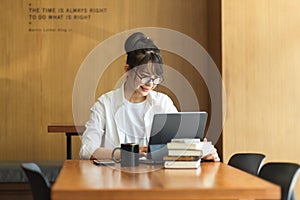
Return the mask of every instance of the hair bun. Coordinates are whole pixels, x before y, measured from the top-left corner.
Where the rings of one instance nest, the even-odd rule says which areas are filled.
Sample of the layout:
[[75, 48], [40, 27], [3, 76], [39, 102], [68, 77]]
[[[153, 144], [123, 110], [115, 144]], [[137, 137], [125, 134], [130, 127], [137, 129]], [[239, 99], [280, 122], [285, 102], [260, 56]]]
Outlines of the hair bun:
[[140, 32], [136, 32], [129, 36], [125, 43], [125, 50], [127, 53], [133, 51], [137, 50], [138, 49], [145, 49], [152, 48], [157, 49], [157, 48], [151, 39], [144, 34]]

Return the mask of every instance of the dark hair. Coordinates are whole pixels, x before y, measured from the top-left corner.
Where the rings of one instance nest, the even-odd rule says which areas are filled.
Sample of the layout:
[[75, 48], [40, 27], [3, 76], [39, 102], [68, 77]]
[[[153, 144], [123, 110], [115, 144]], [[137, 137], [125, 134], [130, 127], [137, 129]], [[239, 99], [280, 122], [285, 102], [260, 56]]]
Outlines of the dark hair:
[[155, 71], [158, 75], [162, 75], [163, 72], [162, 65], [163, 64], [161, 54], [160, 56], [160, 51], [151, 39], [142, 33], [141, 32], [137, 32], [128, 37], [128, 38], [125, 43], [125, 50], [127, 54], [127, 59], [126, 63], [129, 65], [130, 69], [141, 65], [146, 64], [150, 61], [152, 62], [155, 67]]

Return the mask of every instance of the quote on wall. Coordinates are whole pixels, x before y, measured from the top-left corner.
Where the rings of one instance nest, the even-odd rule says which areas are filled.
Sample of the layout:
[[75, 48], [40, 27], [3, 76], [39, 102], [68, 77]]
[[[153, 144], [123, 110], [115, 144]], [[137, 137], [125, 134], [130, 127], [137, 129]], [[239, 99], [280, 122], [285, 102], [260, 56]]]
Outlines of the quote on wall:
[[[66, 7], [53, 7], [35, 6], [31, 3], [28, 3], [28, 20], [29, 20], [28, 24], [29, 26], [28, 31], [31, 32], [72, 32], [74, 28], [66, 26], [66, 22], [77, 21], [87, 21], [91, 20], [94, 15], [105, 14], [109, 10], [105, 7], [74, 7], [70, 8]], [[47, 24], [47, 26], [44, 25]]]

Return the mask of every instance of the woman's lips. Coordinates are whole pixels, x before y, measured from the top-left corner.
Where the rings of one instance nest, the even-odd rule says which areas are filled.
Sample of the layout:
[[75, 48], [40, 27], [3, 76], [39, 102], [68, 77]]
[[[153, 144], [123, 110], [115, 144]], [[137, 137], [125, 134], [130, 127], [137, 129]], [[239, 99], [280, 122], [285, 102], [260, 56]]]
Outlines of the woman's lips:
[[141, 88], [143, 92], [147, 92], [151, 90], [151, 88], [146, 88], [142, 86], [141, 87]]

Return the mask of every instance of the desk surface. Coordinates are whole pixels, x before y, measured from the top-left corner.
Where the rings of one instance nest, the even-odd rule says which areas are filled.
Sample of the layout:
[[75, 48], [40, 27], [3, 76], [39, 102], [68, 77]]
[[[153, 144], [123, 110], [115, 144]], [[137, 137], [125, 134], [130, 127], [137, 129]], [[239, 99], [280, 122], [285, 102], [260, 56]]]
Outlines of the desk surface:
[[118, 165], [113, 167], [107, 166], [96, 166], [89, 160], [82, 161], [76, 160], [66, 160], [58, 178], [53, 186], [51, 191], [53, 200], [82, 199], [153, 199], [157, 200], [162, 199], [253, 199], [280, 199], [280, 187], [229, 166], [223, 163], [215, 162], [209, 162], [201, 163], [201, 167], [197, 169], [161, 169], [160, 166], [152, 166], [142, 165], [132, 168], [122, 168]]

